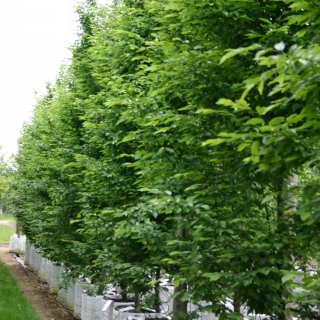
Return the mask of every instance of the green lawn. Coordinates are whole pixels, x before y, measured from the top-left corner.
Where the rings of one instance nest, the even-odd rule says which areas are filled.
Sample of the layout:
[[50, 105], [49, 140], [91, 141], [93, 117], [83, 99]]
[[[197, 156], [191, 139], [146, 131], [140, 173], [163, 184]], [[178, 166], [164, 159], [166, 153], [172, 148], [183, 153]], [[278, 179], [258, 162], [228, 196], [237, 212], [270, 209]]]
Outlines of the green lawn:
[[16, 219], [13, 215], [5, 214], [0, 214], [0, 221], [3, 220], [9, 220], [11, 224], [12, 223], [14, 224], [16, 223]]
[[0, 260], [0, 319], [7, 320], [40, 320], [36, 313], [28, 301], [24, 296], [18, 286], [15, 280], [9, 271]]
[[[15, 233], [15, 230], [5, 225], [0, 225], [0, 243], [10, 243], [10, 236]], [[0, 285], [1, 287], [1, 283]], [[1, 298], [1, 294], [0, 296]], [[1, 316], [0, 318], [1, 320]]]

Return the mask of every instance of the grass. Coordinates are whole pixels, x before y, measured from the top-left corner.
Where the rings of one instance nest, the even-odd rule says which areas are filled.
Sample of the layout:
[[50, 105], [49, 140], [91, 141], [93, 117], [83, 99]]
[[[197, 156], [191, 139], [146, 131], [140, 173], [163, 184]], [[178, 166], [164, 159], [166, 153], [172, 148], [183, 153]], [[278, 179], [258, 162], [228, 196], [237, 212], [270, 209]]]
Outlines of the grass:
[[[15, 230], [6, 225], [0, 225], [0, 243], [9, 243], [10, 241], [10, 236], [15, 233]], [[13, 215], [5, 214], [0, 214], [0, 222], [4, 220], [6, 220], [10, 222], [11, 224], [15, 224], [16, 222], [16, 220], [14, 216]]]
[[40, 320], [32, 306], [26, 298], [22, 293], [17, 284], [15, 280], [9, 271], [1, 261], [0, 262], [0, 319], [15, 320]]
[[16, 219], [13, 215], [7, 214], [3, 213], [5, 214], [0, 214], [0, 221], [3, 220], [9, 220], [10, 222], [10, 223], [14, 224], [16, 223]]
[[[0, 225], [0, 243], [9, 243], [10, 241], [10, 236], [15, 233], [15, 230], [5, 225]], [[0, 319], [2, 319], [1, 316]], [[1, 282], [0, 285], [1, 287]], [[1, 294], [0, 296], [1, 298]]]

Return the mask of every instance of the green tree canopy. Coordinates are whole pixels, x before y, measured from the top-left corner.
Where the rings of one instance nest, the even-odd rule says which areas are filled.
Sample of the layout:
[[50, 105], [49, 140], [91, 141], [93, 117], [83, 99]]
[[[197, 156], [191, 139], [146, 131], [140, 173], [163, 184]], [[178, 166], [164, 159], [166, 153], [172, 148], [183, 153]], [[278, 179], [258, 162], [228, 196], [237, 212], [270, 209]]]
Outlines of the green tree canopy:
[[[98, 282], [115, 281], [125, 290], [143, 293], [159, 282], [160, 270], [175, 282], [177, 302], [190, 301], [199, 307], [195, 312], [184, 315], [174, 312], [174, 319], [193, 318], [202, 310], [218, 314], [223, 319], [242, 318], [240, 305], [246, 305], [249, 312], [263, 313], [277, 319], [287, 319], [292, 312], [310, 318], [310, 306], [319, 304], [317, 278], [304, 275], [308, 294], [297, 296], [292, 289], [297, 267], [306, 270], [310, 260], [317, 260], [319, 243], [318, 227], [319, 219], [318, 138], [319, 72], [319, 4], [311, 0], [256, 1], [252, 0], [197, 1], [163, 0], [115, 1], [113, 6], [99, 6], [88, 0], [78, 8], [81, 26], [78, 40], [72, 48], [73, 57], [70, 66], [62, 70], [55, 84], [48, 87], [47, 95], [38, 101], [32, 123], [24, 127], [19, 153], [16, 159], [18, 167], [14, 184], [17, 213], [26, 234], [51, 257], [62, 262], [76, 273], [85, 273]], [[297, 174], [301, 177], [299, 183], [292, 181]], [[225, 304], [232, 299], [232, 310]]]

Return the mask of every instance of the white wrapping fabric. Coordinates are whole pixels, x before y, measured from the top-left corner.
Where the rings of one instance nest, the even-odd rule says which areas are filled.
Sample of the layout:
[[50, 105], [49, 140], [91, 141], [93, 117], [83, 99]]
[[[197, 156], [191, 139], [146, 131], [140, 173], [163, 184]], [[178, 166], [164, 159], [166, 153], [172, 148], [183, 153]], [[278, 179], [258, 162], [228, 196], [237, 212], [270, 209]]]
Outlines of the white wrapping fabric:
[[75, 288], [74, 307], [74, 312], [73, 316], [77, 319], [81, 319], [81, 313], [82, 297], [83, 291], [86, 287], [90, 286], [90, 283], [86, 281], [87, 282], [82, 281], [79, 279], [76, 280]]
[[72, 283], [69, 283], [67, 290], [66, 304], [66, 308], [70, 310], [74, 310], [75, 296], [75, 282], [70, 282]]
[[26, 243], [26, 237], [25, 235], [18, 237], [18, 235], [16, 234], [14, 234], [10, 237], [9, 252], [11, 252], [19, 254], [23, 254], [25, 253]]
[[102, 320], [103, 316], [102, 309], [105, 303], [105, 300], [103, 300], [103, 296], [89, 296], [83, 293], [82, 298], [81, 319], [82, 320]]
[[50, 266], [50, 274], [49, 289], [50, 293], [57, 293], [59, 288], [60, 280], [60, 276], [61, 266], [60, 266], [52, 264]]

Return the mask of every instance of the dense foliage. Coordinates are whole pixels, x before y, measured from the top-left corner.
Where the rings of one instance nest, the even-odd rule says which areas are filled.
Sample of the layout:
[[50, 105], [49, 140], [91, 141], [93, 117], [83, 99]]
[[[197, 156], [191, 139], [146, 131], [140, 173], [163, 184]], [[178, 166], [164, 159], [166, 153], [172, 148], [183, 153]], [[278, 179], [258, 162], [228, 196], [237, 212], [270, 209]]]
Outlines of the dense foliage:
[[[6, 160], [4, 156], [0, 153], [0, 207], [4, 213], [6, 210], [9, 214], [11, 211], [10, 194], [12, 179], [14, 171], [11, 162], [12, 159]], [[0, 145], [0, 149], [1, 151], [1, 147]]]
[[[267, 314], [276, 319], [287, 319], [292, 312], [305, 318], [315, 317], [310, 307], [319, 304], [317, 276], [308, 277], [309, 262], [317, 260], [319, 211], [319, 181], [317, 177], [319, 158], [319, 68], [320, 52], [319, 39], [320, 9], [317, 1], [286, 0], [278, 1], [234, 0], [215, 1], [149, 0], [118, 0], [110, 7], [96, 5], [95, 1], [89, 0], [77, 9], [82, 27], [78, 40], [72, 49], [73, 56], [70, 67], [62, 69], [56, 83], [48, 86], [47, 95], [38, 101], [32, 123], [24, 127], [19, 150], [13, 193], [18, 218], [27, 236], [51, 258], [61, 261], [75, 274], [85, 273], [98, 283], [114, 281], [126, 292], [144, 293], [157, 284], [161, 274], [174, 280], [178, 302], [191, 301], [195, 304], [205, 301], [197, 310], [218, 313], [221, 319], [241, 318], [241, 306], [246, 305], [250, 312]], [[304, 274], [304, 294], [296, 294], [293, 281], [298, 274]], [[196, 317], [194, 313], [184, 314], [178, 308], [174, 315], [175, 319]], [[234, 310], [227, 309], [226, 302], [231, 298]]]

